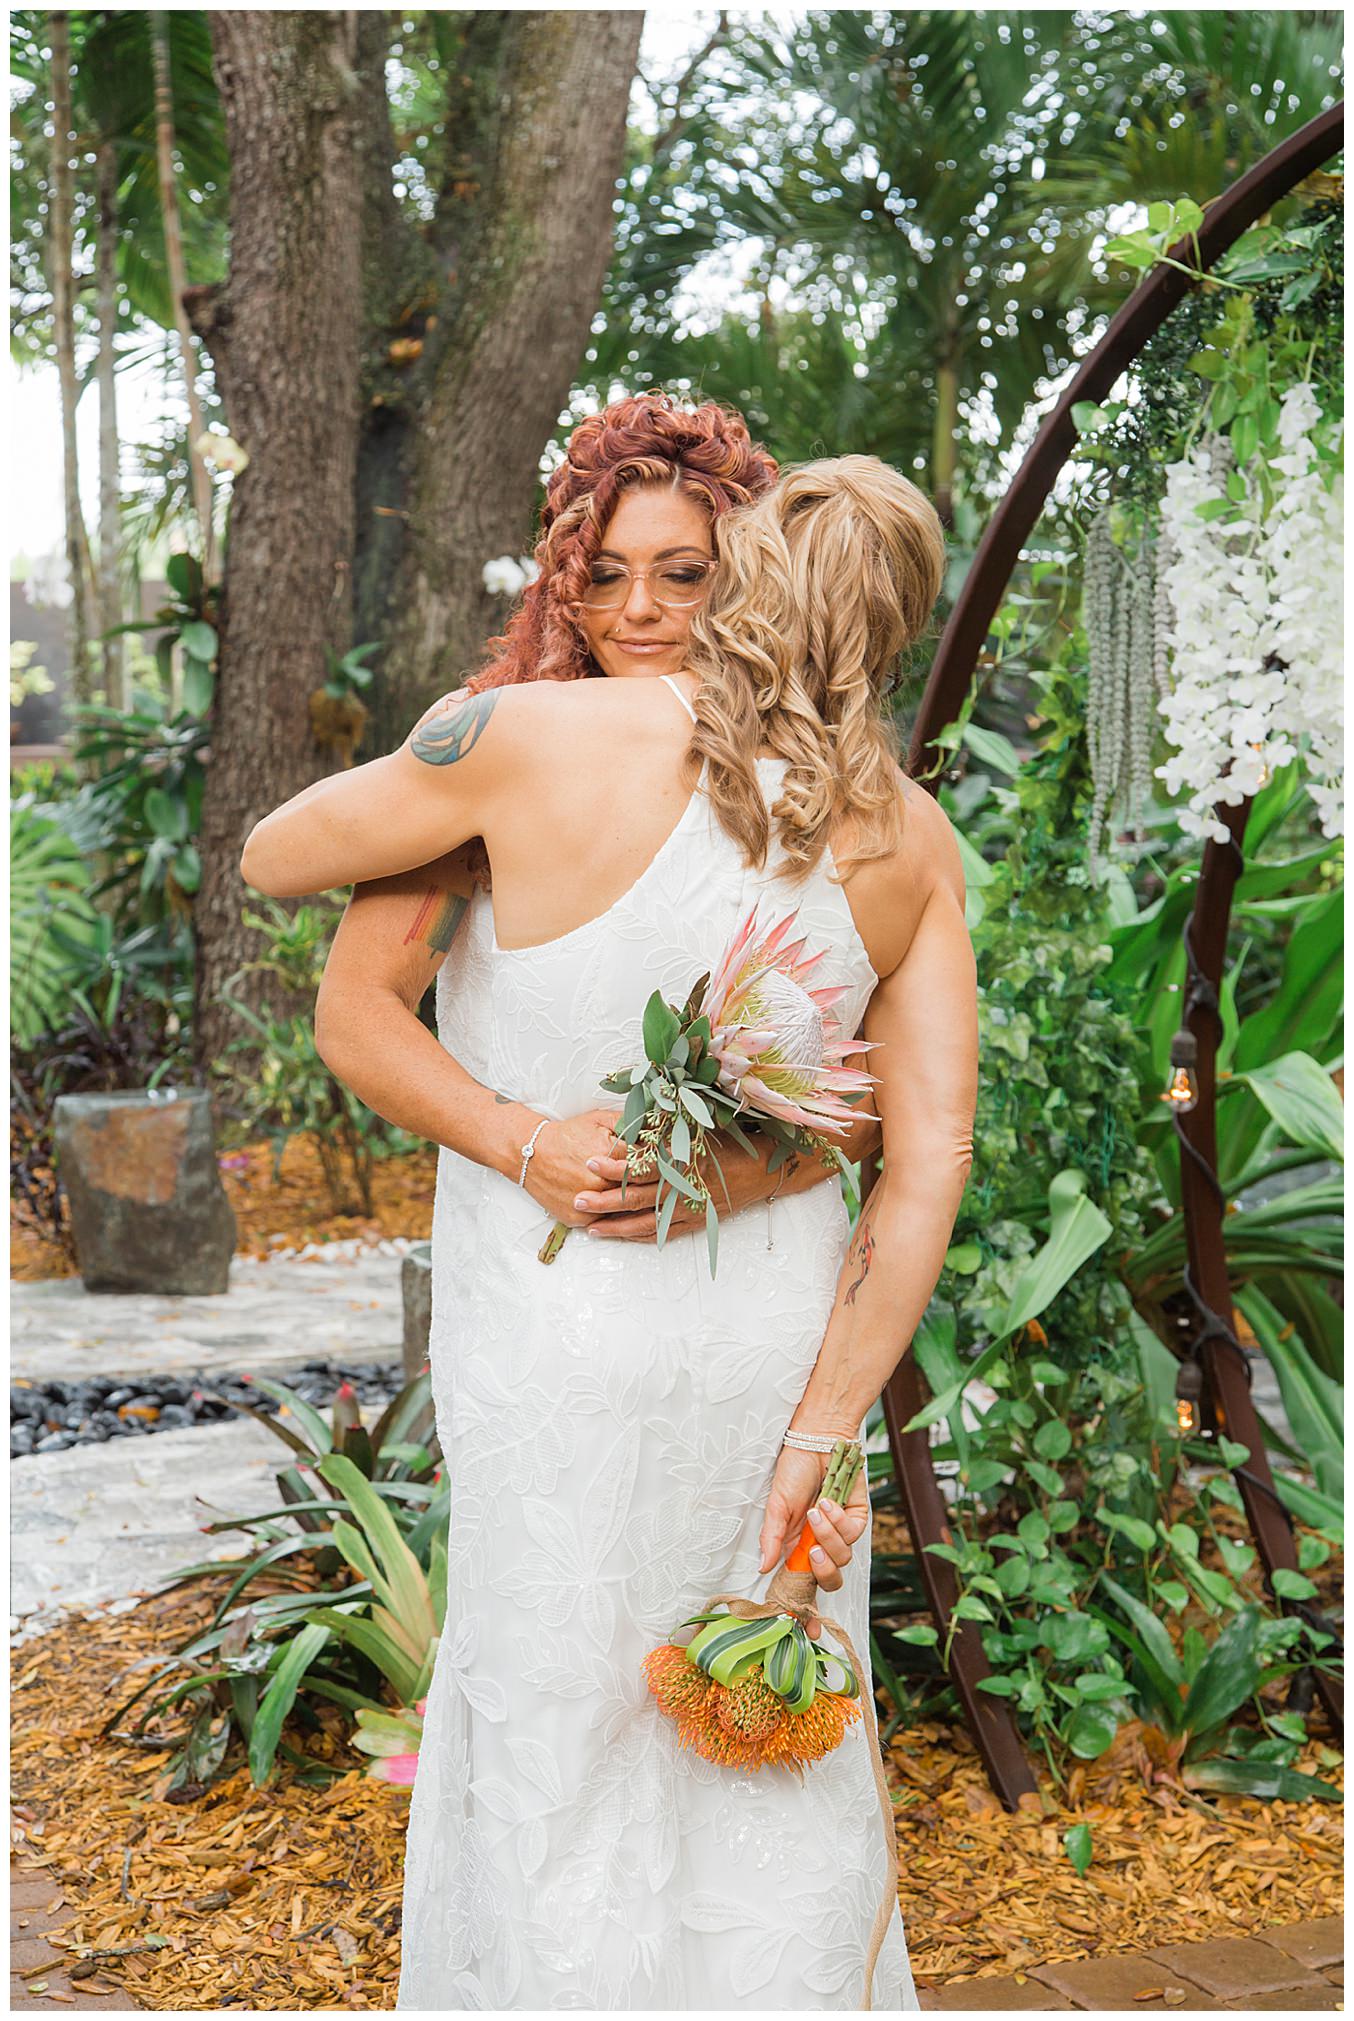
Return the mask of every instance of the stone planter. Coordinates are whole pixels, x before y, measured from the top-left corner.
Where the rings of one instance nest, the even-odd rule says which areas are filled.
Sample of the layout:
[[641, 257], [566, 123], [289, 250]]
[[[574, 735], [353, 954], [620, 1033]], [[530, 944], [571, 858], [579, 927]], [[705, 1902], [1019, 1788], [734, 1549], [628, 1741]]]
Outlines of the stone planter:
[[420, 1373], [429, 1353], [432, 1289], [431, 1248], [430, 1242], [421, 1242], [412, 1246], [403, 1256], [401, 1272], [403, 1311], [402, 1357], [406, 1378], [411, 1380]]
[[54, 1106], [54, 1134], [58, 1165], [69, 1200], [73, 1237], [85, 1289], [204, 1296], [226, 1292], [236, 1224], [217, 1166], [209, 1097], [203, 1090], [182, 1091], [132, 1091], [59, 1097]]

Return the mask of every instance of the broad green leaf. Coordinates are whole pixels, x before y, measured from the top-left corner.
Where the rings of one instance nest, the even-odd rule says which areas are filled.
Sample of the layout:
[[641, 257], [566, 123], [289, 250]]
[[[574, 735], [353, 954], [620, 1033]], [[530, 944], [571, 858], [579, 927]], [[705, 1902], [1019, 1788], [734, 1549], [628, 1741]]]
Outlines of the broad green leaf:
[[1317, 1489], [1324, 1495], [1338, 1499], [1343, 1485], [1343, 1390], [1316, 1365], [1292, 1326], [1286, 1325], [1268, 1297], [1253, 1283], [1238, 1289], [1235, 1300], [1254, 1332], [1277, 1377], [1286, 1412], [1300, 1448], [1314, 1472]]
[[331, 1630], [327, 1625], [313, 1623], [303, 1627], [289, 1645], [258, 1707], [249, 1741], [249, 1764], [252, 1782], [259, 1786], [265, 1781], [273, 1765], [284, 1721], [294, 1702], [301, 1679], [311, 1663], [331, 1639]]
[[1190, 1789], [1254, 1796], [1265, 1801], [1301, 1802], [1310, 1799], [1342, 1803], [1342, 1794], [1337, 1786], [1286, 1767], [1268, 1763], [1224, 1759], [1206, 1761], [1186, 1767], [1182, 1772], [1182, 1781]]
[[1234, 1074], [1234, 1081], [1249, 1086], [1289, 1140], [1338, 1161], [1343, 1159], [1344, 1105], [1328, 1071], [1306, 1052], [1293, 1052], [1265, 1065]]
[[1093, 1759], [1104, 1753], [1112, 1743], [1118, 1730], [1118, 1720], [1102, 1706], [1084, 1705], [1071, 1715], [1064, 1731], [1066, 1742], [1071, 1752], [1083, 1759]]
[[1084, 1823], [1077, 1823], [1064, 1833], [1062, 1843], [1068, 1858], [1079, 1876], [1084, 1876], [1091, 1864], [1093, 1856], [1092, 1836], [1090, 1827]]
[[646, 1004], [642, 1025], [643, 1042], [646, 1055], [653, 1065], [661, 1067], [667, 1060], [669, 1049], [679, 1030], [679, 1021], [663, 999], [660, 991], [655, 990]]
[[1255, 1693], [1261, 1681], [1262, 1668], [1257, 1651], [1257, 1612], [1248, 1607], [1222, 1629], [1192, 1681], [1182, 1712], [1182, 1725], [1195, 1736], [1203, 1736], [1232, 1717]]

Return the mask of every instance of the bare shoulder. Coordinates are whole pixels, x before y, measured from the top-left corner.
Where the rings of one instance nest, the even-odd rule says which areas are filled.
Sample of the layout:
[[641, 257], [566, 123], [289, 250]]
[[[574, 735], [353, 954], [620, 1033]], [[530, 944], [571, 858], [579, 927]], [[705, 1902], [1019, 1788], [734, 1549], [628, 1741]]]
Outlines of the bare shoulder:
[[[480, 760], [492, 762], [494, 754], [511, 761], [558, 716], [559, 683], [539, 681], [473, 691], [464, 687], [447, 692], [431, 705], [417, 721], [406, 742], [411, 753], [425, 763], [440, 766], [464, 760], [484, 742]], [[493, 737], [485, 735], [493, 724]]]
[[899, 781], [904, 811], [904, 831], [899, 870], [929, 897], [936, 889], [948, 890], [957, 898], [962, 908], [965, 896], [965, 881], [960, 850], [952, 822], [932, 793], [899, 771]]
[[961, 856], [952, 823], [932, 795], [900, 769], [895, 767], [902, 822], [898, 846], [847, 871], [845, 891], [875, 971], [881, 977], [892, 973], [906, 956], [921, 919], [934, 899], [956, 908], [962, 920], [965, 901], [965, 884]]

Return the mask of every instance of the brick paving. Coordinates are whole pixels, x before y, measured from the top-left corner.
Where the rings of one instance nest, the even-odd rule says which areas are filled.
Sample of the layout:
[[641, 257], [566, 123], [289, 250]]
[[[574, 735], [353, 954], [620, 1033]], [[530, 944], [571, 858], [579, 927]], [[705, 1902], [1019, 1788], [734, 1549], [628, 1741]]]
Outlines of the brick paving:
[[1251, 1938], [1221, 1938], [1200, 1943], [1159, 1946], [1139, 1954], [1122, 1954], [1036, 1966], [1014, 1977], [970, 1977], [918, 1994], [923, 2011], [1202, 2011], [1338, 2010], [1343, 2008], [1343, 1921], [1334, 1916], [1257, 1931]]
[[[971, 1977], [918, 1993], [922, 2010], [957, 2012], [1022, 2011], [1330, 2011], [1343, 2009], [1342, 1919], [1328, 1918], [1259, 1931], [1254, 1938], [1163, 1946], [1147, 1952], [1035, 1966], [1017, 1977]], [[98, 1976], [71, 1980], [64, 1954], [46, 1941], [46, 1933], [58, 1932], [72, 1916], [58, 1880], [20, 1859], [11, 1873], [10, 2012], [80, 2008], [135, 2011], [129, 1995]]]
[[19, 1863], [12, 1866], [10, 1881], [11, 1948], [9, 2010], [13, 2012], [93, 2008], [125, 2012], [132, 2011], [129, 1995], [98, 1975], [72, 1980], [68, 1973], [65, 1954], [46, 1941], [45, 1933], [59, 1931], [71, 1918], [74, 1910], [67, 1904], [59, 1882], [42, 1868]]

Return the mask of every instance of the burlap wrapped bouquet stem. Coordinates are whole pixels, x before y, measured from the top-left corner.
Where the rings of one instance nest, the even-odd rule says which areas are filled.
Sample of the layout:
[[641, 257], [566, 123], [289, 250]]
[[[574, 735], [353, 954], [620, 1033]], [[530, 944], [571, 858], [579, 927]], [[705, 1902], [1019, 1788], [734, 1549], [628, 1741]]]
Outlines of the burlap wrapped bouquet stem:
[[[823, 1629], [833, 1631], [853, 1664], [860, 1685], [870, 1749], [870, 1758], [879, 1797], [887, 1851], [886, 1887], [877, 1910], [867, 1950], [861, 2010], [872, 2009], [872, 1974], [897, 1901], [899, 1878], [893, 1801], [884, 1774], [872, 1691], [866, 1689], [866, 1671], [843, 1625], [824, 1614], [817, 1604], [818, 1587], [814, 1573], [793, 1571], [783, 1563], [774, 1574], [763, 1602], [735, 1594], [716, 1594], [706, 1604], [707, 1611], [722, 1606], [743, 1618], [761, 1618], [783, 1613], [795, 1616], [807, 1629], [807, 1621], [816, 1613]], [[804, 1769], [794, 1765], [801, 1777]]]

